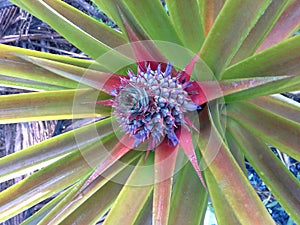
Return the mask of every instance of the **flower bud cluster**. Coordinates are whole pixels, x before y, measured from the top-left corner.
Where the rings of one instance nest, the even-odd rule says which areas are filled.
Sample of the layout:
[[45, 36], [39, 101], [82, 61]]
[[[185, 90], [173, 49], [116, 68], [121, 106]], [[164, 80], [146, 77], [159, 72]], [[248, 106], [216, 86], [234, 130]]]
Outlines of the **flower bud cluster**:
[[178, 77], [171, 77], [172, 65], [169, 63], [163, 73], [160, 64], [155, 71], [151, 70], [149, 65], [145, 73], [138, 69], [138, 74], [136, 75], [131, 71], [128, 72], [129, 78], [128, 80], [123, 80], [123, 85], [117, 92], [114, 104], [114, 113], [118, 118], [120, 124], [125, 132], [128, 133], [136, 139], [135, 145], [138, 145], [149, 138], [150, 148], [153, 149], [162, 141], [164, 137], [168, 138], [174, 146], [178, 143], [178, 139], [175, 133], [175, 130], [185, 123], [184, 117], [184, 113], [188, 111], [194, 111], [199, 107], [190, 100], [187, 92], [183, 89], [186, 83], [180, 83]]

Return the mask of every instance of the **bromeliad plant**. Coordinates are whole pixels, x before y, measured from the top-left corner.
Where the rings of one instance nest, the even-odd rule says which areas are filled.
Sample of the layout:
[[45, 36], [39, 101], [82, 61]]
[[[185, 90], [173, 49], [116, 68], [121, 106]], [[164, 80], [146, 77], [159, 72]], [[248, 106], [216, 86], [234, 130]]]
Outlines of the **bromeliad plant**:
[[[0, 97], [0, 123], [13, 123], [27, 121], [104, 117], [100, 121], [52, 138], [41, 143], [0, 159], [1, 182], [23, 174], [39, 170], [0, 194], [0, 221], [4, 221], [54, 194], [58, 196], [22, 224], [94, 224], [108, 212], [103, 224], [199, 224], [203, 222], [209, 196], [212, 202], [219, 224], [275, 224], [247, 179], [244, 159], [249, 161], [280, 203], [295, 222], [300, 224], [300, 183], [270, 150], [269, 145], [300, 161], [299, 137], [300, 133], [300, 105], [278, 94], [284, 92], [299, 90], [300, 78], [300, 37], [292, 34], [300, 27], [299, 14], [300, 2], [296, 0], [226, 0], [189, 0], [167, 1], [167, 13], [159, 0], [112, 0], [92, 1], [117, 23], [121, 32], [112, 29], [59, 0], [32, 0], [13, 2], [44, 21], [94, 60], [87, 60], [71, 58], [0, 45], [1, 85], [22, 88], [36, 92]], [[134, 54], [121, 50], [126, 43], [132, 49]]]

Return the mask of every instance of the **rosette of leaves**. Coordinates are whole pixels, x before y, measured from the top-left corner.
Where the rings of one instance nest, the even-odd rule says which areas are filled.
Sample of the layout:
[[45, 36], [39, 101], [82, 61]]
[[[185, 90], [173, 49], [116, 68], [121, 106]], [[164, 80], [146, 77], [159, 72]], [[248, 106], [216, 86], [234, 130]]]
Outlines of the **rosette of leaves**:
[[[8, 46], [0, 44], [0, 85], [21, 88], [35, 92], [0, 97], [0, 123], [14, 123], [28, 121], [101, 117], [105, 119], [55, 137], [0, 159], [1, 182], [5, 181], [29, 172], [37, 171], [0, 194], [0, 221], [4, 221], [13, 216], [52, 196], [57, 196], [22, 224], [94, 224], [107, 214], [103, 224], [199, 224], [203, 222], [209, 196], [212, 202], [219, 224], [275, 224], [257, 194], [248, 181], [245, 168], [245, 158], [249, 161], [286, 211], [296, 223], [300, 223], [300, 183], [270, 150], [269, 145], [300, 161], [299, 137], [300, 133], [300, 105], [277, 93], [299, 90], [300, 78], [300, 35], [293, 36], [300, 23], [300, 2], [296, 0], [258, 0], [191, 0], [167, 1], [167, 13], [159, 0], [134, 1], [130, 0], [93, 0], [117, 25], [121, 32], [112, 29], [59, 0], [11, 1], [47, 23], [92, 59], [86, 60], [60, 56]], [[139, 126], [128, 128], [125, 134], [112, 126], [118, 121], [118, 114], [112, 114], [111, 92], [131, 92], [120, 80], [128, 80], [127, 71], [130, 66], [133, 76], [141, 76], [137, 69], [156, 76], [159, 64], [166, 69], [165, 63], [172, 62], [174, 53], [159, 47], [158, 42], [173, 43], [194, 53], [186, 58], [186, 67], [174, 69], [171, 74], [181, 73], [174, 82], [179, 88], [187, 79], [190, 85], [196, 85], [191, 99], [198, 106], [202, 106], [202, 110], [194, 110], [199, 126], [195, 125], [193, 120], [171, 124], [174, 132], [161, 143], [154, 149], [148, 147], [147, 151], [136, 151], [136, 147], [149, 139], [152, 135], [135, 136]], [[116, 71], [109, 71], [109, 64], [127, 61], [128, 57], [117, 51], [111, 50], [125, 44], [132, 45], [136, 58], [136, 63]], [[130, 99], [136, 104], [131, 110], [139, 105], [139, 118], [147, 119], [142, 113], [149, 102], [157, 107], [160, 100], [139, 86], [135, 93], [147, 96], [147, 101], [141, 104], [137, 98]], [[208, 163], [202, 172], [204, 180], [201, 185], [199, 165], [203, 161]], [[182, 168], [175, 172], [176, 165], [180, 159], [188, 161]], [[109, 63], [99, 59], [108, 52], [112, 52]], [[81, 96], [81, 103], [73, 110], [75, 96]], [[156, 65], [148, 73], [142, 64]], [[182, 108], [180, 120], [188, 113]], [[174, 113], [175, 109], [169, 107], [169, 113]], [[144, 171], [143, 166], [149, 166], [150, 170]], [[169, 163], [159, 163], [167, 158]], [[167, 119], [160, 121], [167, 125]], [[178, 132], [178, 126], [184, 127]], [[169, 139], [175, 140], [171, 145]]]

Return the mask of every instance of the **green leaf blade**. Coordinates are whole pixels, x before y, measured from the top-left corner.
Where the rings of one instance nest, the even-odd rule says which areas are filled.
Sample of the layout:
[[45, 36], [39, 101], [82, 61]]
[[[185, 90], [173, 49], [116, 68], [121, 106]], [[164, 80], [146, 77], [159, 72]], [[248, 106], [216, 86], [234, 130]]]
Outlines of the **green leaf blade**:
[[204, 170], [204, 173], [210, 193], [209, 194], [212, 201], [212, 205], [216, 218], [217, 221], [219, 225], [226, 225], [230, 224], [241, 225], [243, 224], [237, 218], [235, 213], [223, 194], [222, 188], [220, 187], [214, 178], [211, 171], [207, 170]]
[[299, 29], [300, 25], [300, 2], [297, 0], [290, 0], [288, 6], [284, 11], [273, 28], [272, 29], [264, 41], [258, 49], [257, 52], [259, 52], [276, 44], [290, 37]]
[[0, 96], [0, 123], [13, 123], [27, 121], [50, 120], [84, 118], [100, 117], [104, 115], [109, 115], [111, 110], [110, 107], [90, 104], [83, 104], [87, 102], [94, 102], [102, 99], [107, 99], [107, 94], [100, 94], [99, 98], [98, 93], [93, 90], [83, 89], [78, 90], [54, 91], [35, 93], [29, 93], [13, 95]]
[[242, 126], [254, 133], [255, 135], [259, 136], [267, 143], [276, 147], [281, 151], [285, 153], [298, 160], [300, 160], [300, 147], [299, 149], [300, 143], [299, 139], [300, 133], [300, 124], [287, 119], [264, 109], [247, 102], [237, 102], [228, 104], [226, 109], [227, 111], [227, 116], [236, 121]]
[[300, 47], [299, 43], [300, 39], [300, 34], [281, 43], [263, 51], [244, 60], [239, 63], [227, 68], [223, 75], [223, 79], [239, 78], [254, 77], [271, 76], [292, 75], [298, 75], [300, 71], [300, 63], [299, 65], [300, 57]]
[[206, 37], [207, 35], [211, 29], [216, 19], [226, 0], [198, 0], [201, 10], [201, 18], [203, 22], [203, 27], [205, 34]]
[[[113, 132], [113, 128], [111, 124], [112, 120], [110, 119], [105, 119], [95, 123], [60, 135], [46, 140], [35, 145], [9, 155], [0, 159], [0, 181], [3, 182], [25, 174], [28, 172], [32, 172], [45, 166], [50, 163], [72, 152], [98, 140], [98, 139], [108, 135]], [[79, 143], [79, 139], [81, 142]]]
[[193, 166], [188, 162], [179, 172], [176, 177], [176, 181], [173, 188], [170, 212], [169, 225], [179, 225], [183, 224], [188, 225], [200, 224], [204, 217], [206, 212], [208, 195], [206, 191], [200, 181], [199, 178], [195, 172]]
[[214, 73], [217, 78], [220, 78], [222, 72], [232, 58], [235, 53], [252, 28], [264, 11], [271, 1], [267, 0], [260, 1], [258, 2], [250, 0], [240, 0], [236, 1], [226, 1], [212, 28], [209, 33], [201, 49], [200, 57], [207, 63]]
[[156, 0], [148, 0], [138, 1], [125, 0], [123, 1], [136, 19], [137, 23], [141, 25], [141, 26], [151, 38], [153, 40], [158, 40], [170, 42], [175, 43], [181, 45], [181, 42], [176, 32], [174, 27], [173, 27], [169, 18], [164, 10], [162, 5], [160, 1]]
[[248, 100], [252, 103], [260, 107], [273, 113], [295, 122], [300, 123], [300, 116], [299, 118], [300, 112], [300, 103], [299, 103], [281, 95], [274, 95], [270, 96], [265, 96]]
[[114, 48], [124, 44], [127, 42], [123, 34], [111, 28], [104, 24], [99, 22], [78, 10], [77, 9], [62, 1], [56, 0], [45, 0], [45, 2], [54, 9], [60, 14], [86, 32], [96, 39], [100, 41], [104, 44], [112, 48]]
[[253, 55], [262, 42], [265, 37], [269, 32], [276, 22], [284, 9], [288, 3], [288, 1], [284, 0], [279, 0], [275, 1], [272, 1], [271, 3], [250, 32], [235, 55], [230, 64], [234, 64], [252, 55]]
[[226, 102], [238, 101], [243, 100], [252, 99], [257, 97], [269, 95], [274, 94], [291, 91], [295, 88], [295, 86], [299, 87], [300, 83], [300, 76], [276, 76], [270, 77], [271, 76], [267, 77], [263, 77], [265, 78], [259, 77], [253, 78], [253, 80], [257, 80], [258, 81], [262, 79], [263, 80], [266, 78], [266, 82], [268, 80], [270, 81], [257, 86], [252, 86], [252, 87], [248, 89], [242, 90], [239, 92], [233, 93], [226, 96], [224, 98]]
[[40, 0], [37, 1], [33, 0], [29, 0], [25, 2], [11, 1], [15, 4], [26, 9], [31, 13], [37, 17], [41, 19], [47, 23], [73, 44], [91, 57], [95, 59], [110, 50], [110, 48], [102, 43], [98, 40], [83, 30], [63, 16], [45, 2]]
[[104, 224], [123, 224], [130, 225], [135, 223], [142, 212], [149, 199], [152, 195], [153, 187], [153, 160], [154, 162], [153, 154], [150, 154], [148, 159], [146, 161], [144, 160], [145, 154], [141, 154], [139, 161], [130, 175], [123, 188], [117, 198], [110, 212], [105, 220]]
[[264, 181], [269, 188], [276, 199], [284, 208], [297, 224], [300, 222], [299, 216], [300, 212], [300, 198], [298, 194], [300, 191], [300, 183], [283, 164], [271, 151], [264, 143], [245, 129], [238, 125], [234, 124], [234, 129], [230, 126], [231, 120], [229, 124], [229, 129], [231, 133], [235, 136], [235, 139], [245, 154], [247, 158], [256, 171], [259, 171], [259, 175]]
[[[207, 168], [211, 173], [219, 188], [221, 189], [224, 197], [233, 211], [238, 221], [242, 224], [275, 224], [274, 222], [264, 207], [264, 206], [241, 169], [230, 153], [229, 149], [223, 141], [220, 135], [214, 126], [209, 123], [208, 118], [208, 112], [200, 114], [200, 121], [201, 125], [199, 139], [199, 147], [206, 164]], [[229, 171], [226, 173], [223, 171]]]
[[204, 33], [201, 20], [200, 13], [200, 8], [198, 2], [193, 0], [182, 0], [178, 1], [166, 0], [167, 4], [170, 14], [171, 20], [174, 26], [185, 47], [189, 48], [189, 49], [195, 53], [199, 51], [204, 41]]
[[1, 45], [0, 48], [0, 71], [1, 75], [4, 75], [9, 77], [28, 80], [33, 82], [37, 82], [48, 85], [62, 87], [61, 89], [69, 89], [77, 87], [78, 83], [65, 78], [60, 77], [53, 73], [42, 68], [27, 62], [15, 55], [5, 52], [1, 52]]

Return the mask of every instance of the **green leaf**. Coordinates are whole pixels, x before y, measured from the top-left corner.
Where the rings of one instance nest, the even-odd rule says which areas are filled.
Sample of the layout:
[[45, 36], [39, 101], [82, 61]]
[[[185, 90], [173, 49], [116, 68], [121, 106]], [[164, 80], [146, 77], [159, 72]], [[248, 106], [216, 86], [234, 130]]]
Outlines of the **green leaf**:
[[121, 82], [120, 75], [106, 72], [101, 72], [96, 70], [79, 67], [71, 65], [44, 59], [37, 58], [29, 56], [19, 56], [29, 62], [53, 73], [63, 77], [71, 80], [77, 82], [77, 88], [83, 88], [87, 85], [91, 87], [104, 92], [110, 94], [112, 89], [113, 90], [115, 89], [122, 84], [119, 83]]
[[7, 45], [1, 44], [0, 45], [0, 52], [1, 58], [7, 58], [5, 57], [11, 58], [15, 61], [17, 59], [16, 55], [22, 55], [33, 56], [46, 59], [50, 59], [56, 61], [64, 63], [67, 63], [76, 66], [87, 68], [93, 66], [94, 69], [100, 69], [101, 71], [102, 67], [99, 64], [92, 60], [79, 59], [61, 55], [53, 54], [26, 49]]
[[211, 171], [207, 169], [203, 171], [206, 179], [207, 184], [209, 188], [209, 195], [211, 199], [212, 203], [212, 207], [213, 207], [216, 218], [219, 225], [226, 225], [231, 224], [238, 225], [242, 225], [242, 222], [238, 220], [238, 219], [235, 213], [223, 194], [223, 190], [216, 181]]
[[106, 156], [103, 160], [96, 164], [93, 172], [90, 176], [88, 180], [86, 182], [82, 187], [82, 188], [79, 192], [83, 191], [89, 186], [93, 183], [94, 183], [96, 179], [112, 165], [118, 161], [121, 157], [125, 155], [132, 150], [134, 145], [135, 139], [127, 134], [124, 134], [120, 139], [114, 146], [110, 152]]
[[[82, 186], [86, 181], [90, 174], [84, 179], [80, 183], [80, 185], [61, 202], [43, 219], [40, 225], [45, 224], [59, 224], [63, 221], [67, 224], [73, 224], [71, 223], [67, 223], [65, 222], [82, 218], [83, 219], [95, 217], [95, 211], [98, 212], [96, 215], [103, 215], [107, 210], [116, 197], [116, 193], [107, 191], [106, 186], [110, 186], [112, 185], [107, 183], [117, 183], [122, 184], [126, 182], [126, 178], [128, 177], [128, 173], [132, 171], [134, 164], [130, 164], [134, 161], [142, 154], [140, 154], [134, 151], [130, 152], [120, 159], [121, 163], [117, 163], [113, 165], [101, 176], [96, 179], [96, 182], [91, 185], [83, 192], [79, 194], [78, 193]], [[111, 200], [109, 203], [102, 204], [98, 207], [92, 207], [96, 209], [93, 209], [87, 211], [86, 210], [90, 204], [94, 199], [98, 200], [100, 195], [104, 196], [104, 192], [106, 197], [110, 196]], [[82, 211], [86, 212], [84, 217], [79, 216], [75, 216], [83, 212]], [[104, 201], [100, 201], [103, 203]]]
[[300, 35], [296, 35], [298, 36], [293, 37], [259, 53], [242, 61], [239, 63], [227, 68], [223, 75], [222, 79], [242, 78], [253, 77], [273, 76], [290, 75], [298, 75], [300, 71], [300, 66], [299, 62], [300, 58], [300, 47], [299, 43], [300, 39]]
[[45, 0], [43, 1], [55, 10], [62, 16], [77, 26], [81, 29], [89, 34], [97, 40], [110, 47], [113, 48], [127, 43], [126, 39], [123, 34], [109, 27], [105, 23], [100, 23], [96, 20], [73, 7], [66, 3], [62, 1], [56, 0]]
[[105, 99], [107, 99], [107, 95], [103, 93], [99, 93], [89, 89], [79, 89], [77, 90], [53, 91], [34, 93], [30, 93], [10, 95], [0, 96], [0, 123], [15, 123], [25, 121], [51, 120], [80, 118], [99, 117], [105, 115], [109, 115], [111, 110], [110, 107], [100, 106], [102, 105], [82, 104], [86, 102], [93, 102]]
[[235, 136], [235, 140], [243, 151], [247, 159], [258, 173], [282, 207], [283, 207], [296, 223], [300, 223], [300, 217], [299, 219], [300, 209], [300, 197], [298, 194], [300, 191], [300, 183], [283, 164], [259, 138], [254, 136], [248, 131], [232, 121], [229, 121], [228, 127], [230, 132]]
[[35, 91], [55, 91], [68, 89], [69, 88], [58, 86], [52, 85], [34, 81], [32, 80], [28, 80], [19, 78], [15, 78], [7, 76], [0, 75], [0, 86], [15, 88], [24, 90]]
[[[96, 224], [107, 211], [116, 198], [119, 194], [122, 188], [122, 184], [116, 183], [109, 181], [109, 182], [105, 184], [103, 188], [102, 188], [93, 195], [79, 208], [71, 214], [71, 215], [61, 222], [61, 224], [79, 224], [92, 225]], [[124, 176], [123, 174], [124, 178], [127, 178]], [[101, 201], [98, 200], [101, 199]]]
[[[237, 145], [233, 136], [226, 130], [226, 139], [229, 149], [231, 152], [233, 156], [239, 165], [239, 167], [243, 170], [244, 174], [248, 175], [246, 174], [248, 173], [247, 171], [245, 163], [245, 156], [243, 152], [241, 151], [240, 150], [239, 146]], [[227, 123], [226, 124], [227, 126]]]
[[93, 0], [93, 1], [100, 9], [104, 11], [107, 16], [115, 22], [120, 29], [121, 29], [124, 33], [125, 29], [122, 22], [120, 15], [119, 15], [117, 10], [115, 6], [115, 2], [111, 0]]
[[133, 225], [152, 225], [152, 199], [153, 193], [150, 197], [149, 201], [145, 204], [143, 211], [140, 215], [138, 219], [137, 219], [135, 224]]
[[61, 86], [62, 89], [67, 88], [76, 88], [78, 85], [78, 83], [65, 78], [60, 77], [53, 73], [31, 63], [26, 62], [25, 60], [10, 54], [6, 52], [0, 52], [0, 74], [3, 75], [16, 78], [25, 79], [31, 81], [38, 82], [43, 84], [47, 84], [51, 86]]
[[210, 81], [215, 80], [214, 74], [213, 73], [206, 63], [200, 58], [198, 58], [197, 62], [196, 62], [191, 75], [191, 78], [196, 81]]
[[213, 25], [226, 0], [198, 0], [200, 7], [201, 11], [200, 15], [203, 22], [203, 27], [205, 34], [205, 36], [207, 36]]
[[[64, 189], [76, 182], [84, 173], [88, 173], [91, 169], [85, 162], [85, 160], [80, 156], [80, 151], [76, 151], [76, 152], [63, 158], [50, 166], [45, 168], [25, 179], [8, 189], [0, 193], [1, 199], [0, 201], [1, 205], [0, 221], [2, 222], [19, 213], [26, 209], [51, 196], [59, 191]], [[41, 192], [38, 190], [44, 190]], [[25, 198], [28, 201], [24, 201]]]
[[277, 22], [268, 35], [257, 51], [258, 52], [259, 52], [276, 44], [290, 37], [299, 29], [300, 25], [300, 1], [296, 0], [290, 0], [288, 6], [281, 15]]
[[222, 194], [238, 220], [242, 224], [275, 224], [259, 198], [249, 182], [247, 178], [234, 159], [225, 143], [223, 142], [222, 138], [214, 126], [215, 125], [209, 123], [209, 117], [207, 109], [200, 114], [200, 124], [199, 147], [206, 166], [206, 169], [210, 171], [212, 175], [211, 179], [215, 180], [218, 187], [222, 192]]
[[91, 57], [95, 59], [110, 50], [110, 48], [102, 43], [94, 37], [86, 32], [66, 18], [46, 3], [44, 1], [38, 0], [19, 1], [13, 0], [12, 2], [18, 6], [23, 7], [35, 16], [48, 24], [52, 27], [69, 41], [81, 50]]
[[0, 161], [0, 182], [3, 182], [36, 170], [46, 166], [74, 151], [80, 149], [84, 146], [94, 142], [101, 138], [110, 134], [113, 132], [113, 128], [111, 124], [112, 120], [111, 118], [108, 118], [81, 128], [76, 129], [46, 140], [35, 145], [1, 158]]
[[[226, 101], [235, 100], [239, 100], [243, 99], [250, 98], [275, 92], [274, 85], [282, 87], [282, 83], [289, 83], [291, 79], [287, 76], [275, 77], [264, 77], [260, 78], [238, 79], [233, 79], [218, 81], [209, 81], [197, 82], [199, 89], [198, 93], [191, 97], [194, 100], [199, 98], [197, 103], [202, 104], [215, 99], [224, 97]], [[274, 88], [270, 90], [270, 86]], [[284, 82], [277, 83], [281, 81]], [[285, 81], [288, 80], [289, 82]], [[251, 93], [251, 95], [248, 94]]]
[[297, 82], [294, 83], [296, 84], [292, 84], [287, 87], [285, 87], [282, 89], [280, 89], [280, 92], [292, 92], [299, 91], [299, 83], [297, 78]]
[[268, 8], [265, 11], [248, 35], [240, 47], [238, 51], [235, 55], [230, 64], [234, 64], [252, 55], [256, 50], [262, 42], [263, 40], [272, 28], [285, 8], [289, 1], [285, 0], [275, 0], [277, 1], [272, 1]]
[[252, 103], [260, 107], [273, 113], [295, 122], [300, 123], [300, 116], [299, 118], [300, 112], [300, 103], [297, 102], [291, 99], [278, 94], [279, 95], [268, 96], [264, 96], [257, 98], [256, 98], [249, 100]]
[[123, 224], [130, 225], [135, 223], [139, 216], [139, 214], [143, 212], [144, 207], [148, 202], [150, 197], [153, 190], [153, 163], [154, 159], [153, 154], [150, 154], [147, 160], [144, 160], [145, 154], [142, 154], [139, 161], [122, 189], [112, 207], [110, 212], [105, 220], [104, 224]]
[[261, 137], [263, 141], [278, 148], [283, 152], [300, 161], [299, 135], [300, 137], [300, 124], [292, 121], [273, 113], [248, 102], [235, 102], [227, 105], [226, 111], [226, 115], [250, 131], [257, 136]]
[[[40, 209], [38, 212], [36, 212], [31, 216], [22, 222], [21, 225], [29, 225], [38, 224], [46, 215], [70, 193], [74, 188], [74, 187], [65, 191], [57, 196]], [[75, 187], [77, 186], [76, 184]]]
[[181, 42], [166, 12], [165, 12], [161, 3], [159, 0], [145, 0], [141, 1], [123, 0], [124, 3], [128, 8], [132, 14], [136, 18], [136, 22], [141, 25], [141, 26], [146, 32], [152, 40], [158, 40], [170, 42], [178, 44], [181, 44]]
[[183, 225], [181, 224], [189, 225], [200, 224], [204, 217], [206, 212], [208, 195], [206, 191], [200, 181], [192, 165], [188, 162], [178, 173], [175, 178], [175, 182], [172, 194], [171, 205], [169, 219], [169, 225]]
[[246, 37], [250, 31], [271, 1], [269, 0], [263, 0], [258, 2], [250, 0], [227, 0], [225, 4], [217, 18], [204, 43], [202, 47], [200, 56], [208, 65], [212, 70], [217, 78], [221, 78], [221, 73], [228, 64], [238, 49], [242, 42]]
[[137, 23], [135, 19], [131, 13], [124, 4], [125, 3], [119, 2], [114, 2], [115, 6], [120, 17], [125, 30], [124, 31], [127, 35], [129, 40], [135, 56], [135, 60], [137, 63], [141, 63], [143, 67], [144, 60], [145, 61], [160, 62], [166, 62], [167, 60], [165, 58], [156, 46], [154, 42], [150, 40], [149, 36], [147, 35]]
[[[120, 192], [129, 175], [132, 171], [133, 165], [130, 165], [130, 162], [134, 161], [141, 154], [136, 154], [136, 152], [132, 152], [125, 156], [121, 163], [115, 164], [109, 169], [108, 173], [106, 173], [101, 177], [97, 180], [97, 184], [82, 194], [78, 195], [71, 195], [68, 199], [64, 199], [61, 205], [55, 208], [41, 223], [41, 224], [95, 224], [107, 211], [111, 206]], [[97, 207], [93, 206], [97, 203]]]
[[171, 0], [166, 0], [167, 4], [170, 15], [170, 17], [174, 27], [176, 27], [176, 31], [178, 35], [181, 39], [183, 45], [195, 53], [197, 53], [202, 45], [204, 40], [204, 32], [202, 26], [201, 18], [200, 9], [198, 2], [193, 0], [179, 0], [175, 1]]
[[73, 152], [50, 165], [42, 169], [11, 187], [0, 193], [0, 220], [1, 222], [21, 212], [26, 209], [74, 184], [78, 181], [86, 177], [91, 172], [93, 167], [103, 160], [112, 149], [111, 145], [115, 144], [115, 139], [109, 138], [103, 138], [79, 150]]
[[[226, 102], [237, 101], [253, 98], [261, 96], [275, 94], [288, 91], [293, 90], [294, 86], [297, 85], [299, 90], [300, 80], [300, 76], [276, 76], [274, 77], [270, 77], [269, 82], [258, 86], [254, 86], [251, 88], [238, 92], [231, 94], [228, 95], [224, 97]], [[255, 77], [257, 78], [253, 78], [253, 80], [260, 80], [260, 77]]]

